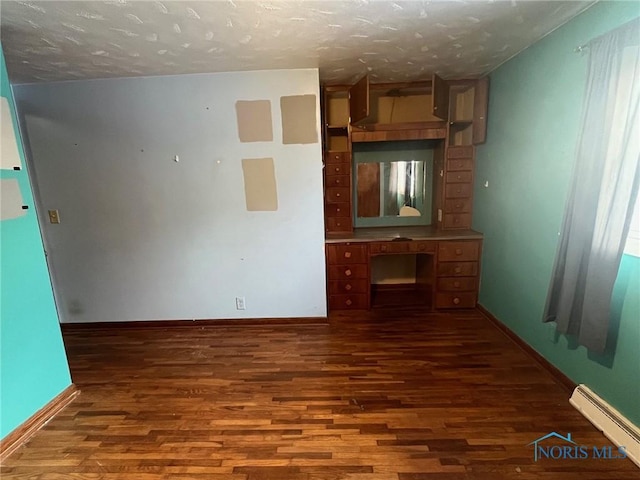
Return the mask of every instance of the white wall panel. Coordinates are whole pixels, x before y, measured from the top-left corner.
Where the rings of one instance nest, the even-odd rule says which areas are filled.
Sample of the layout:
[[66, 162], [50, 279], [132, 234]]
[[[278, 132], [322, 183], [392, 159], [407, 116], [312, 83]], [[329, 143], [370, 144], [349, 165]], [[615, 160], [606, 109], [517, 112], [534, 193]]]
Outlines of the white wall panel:
[[[314, 94], [318, 98], [318, 70], [308, 69], [69, 82], [17, 86], [14, 90], [27, 131], [43, 209], [59, 209], [61, 224], [44, 224], [60, 313], [64, 322], [77, 322], [258, 317], [326, 316], [321, 144], [282, 145], [280, 96]], [[243, 183], [242, 158], [274, 158], [278, 196], [278, 211], [247, 211]], [[240, 143], [237, 128], [235, 102], [258, 99], [270, 100], [272, 106], [274, 142]], [[246, 311], [236, 310], [235, 296], [246, 296]], [[316, 115], [318, 132], [321, 119]]]

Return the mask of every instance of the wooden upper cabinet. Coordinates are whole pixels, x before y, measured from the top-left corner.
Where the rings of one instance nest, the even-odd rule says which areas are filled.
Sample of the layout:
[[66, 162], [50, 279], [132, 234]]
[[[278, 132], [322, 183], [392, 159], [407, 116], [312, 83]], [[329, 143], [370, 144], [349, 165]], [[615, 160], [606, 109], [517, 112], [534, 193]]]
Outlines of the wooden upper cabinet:
[[434, 74], [431, 81], [377, 84], [370, 84], [369, 76], [365, 75], [355, 84], [349, 88], [349, 104], [350, 124], [370, 130], [372, 125], [394, 125], [405, 124], [404, 128], [418, 128], [418, 123], [435, 122], [440, 122], [448, 119], [449, 102], [449, 83]]
[[488, 76], [478, 79], [470, 79], [450, 80], [449, 85], [449, 125], [448, 146], [478, 145], [485, 142], [486, 138], [488, 107], [487, 102], [489, 85]]
[[473, 113], [473, 125], [472, 140], [473, 144], [483, 144], [486, 140], [488, 104], [489, 81], [489, 77], [484, 77], [477, 80], [475, 90]]
[[432, 78], [432, 114], [437, 117], [446, 120], [448, 119], [449, 99], [449, 86], [446, 81], [441, 78], [437, 75], [433, 73]]
[[369, 116], [370, 110], [370, 99], [369, 76], [365, 75], [355, 84], [349, 89], [349, 108], [351, 124], [356, 124]]

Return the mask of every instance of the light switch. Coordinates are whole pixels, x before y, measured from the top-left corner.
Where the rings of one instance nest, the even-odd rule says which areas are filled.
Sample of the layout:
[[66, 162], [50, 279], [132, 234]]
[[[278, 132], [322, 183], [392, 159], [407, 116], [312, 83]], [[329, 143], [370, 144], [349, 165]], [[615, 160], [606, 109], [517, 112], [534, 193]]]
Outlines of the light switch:
[[59, 224], [60, 222], [59, 212], [56, 208], [56, 210], [48, 210], [49, 219], [51, 224]]

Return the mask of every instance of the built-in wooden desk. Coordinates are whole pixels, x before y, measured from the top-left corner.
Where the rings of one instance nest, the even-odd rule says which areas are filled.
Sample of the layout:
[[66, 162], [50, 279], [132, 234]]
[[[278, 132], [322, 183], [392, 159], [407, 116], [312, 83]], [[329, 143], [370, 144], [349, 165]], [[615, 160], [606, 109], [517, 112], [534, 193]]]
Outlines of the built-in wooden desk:
[[327, 287], [329, 310], [364, 309], [380, 306], [390, 306], [421, 305], [431, 309], [474, 308], [477, 302], [482, 241], [482, 234], [471, 230], [439, 231], [432, 227], [385, 227], [356, 229], [353, 233], [329, 235], [326, 240]]

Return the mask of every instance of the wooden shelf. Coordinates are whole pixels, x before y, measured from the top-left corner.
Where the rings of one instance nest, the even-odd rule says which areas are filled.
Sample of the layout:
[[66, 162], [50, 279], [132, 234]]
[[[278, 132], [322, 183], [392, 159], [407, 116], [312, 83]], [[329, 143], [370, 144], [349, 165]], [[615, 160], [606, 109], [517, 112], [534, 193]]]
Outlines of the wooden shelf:
[[415, 140], [423, 140], [442, 139], [446, 138], [446, 127], [442, 125], [442, 128], [427, 128], [405, 129], [400, 130], [394, 129], [385, 130], [381, 129], [373, 130], [357, 130], [353, 129], [351, 137], [352, 142], [365, 142], [388, 141]]
[[426, 122], [409, 122], [386, 124], [379, 123], [353, 126], [351, 130], [354, 132], [390, 131], [403, 130], [432, 129], [440, 129], [446, 127], [446, 122], [442, 121], [430, 121]]

